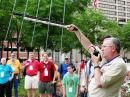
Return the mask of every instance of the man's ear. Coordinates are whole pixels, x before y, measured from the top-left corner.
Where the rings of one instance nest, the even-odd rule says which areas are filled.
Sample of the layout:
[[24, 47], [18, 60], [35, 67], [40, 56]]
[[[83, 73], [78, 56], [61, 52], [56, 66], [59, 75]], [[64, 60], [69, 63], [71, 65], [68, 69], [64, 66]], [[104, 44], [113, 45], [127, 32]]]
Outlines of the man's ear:
[[116, 47], [114, 46], [112, 46], [112, 50], [113, 52], [116, 51]]

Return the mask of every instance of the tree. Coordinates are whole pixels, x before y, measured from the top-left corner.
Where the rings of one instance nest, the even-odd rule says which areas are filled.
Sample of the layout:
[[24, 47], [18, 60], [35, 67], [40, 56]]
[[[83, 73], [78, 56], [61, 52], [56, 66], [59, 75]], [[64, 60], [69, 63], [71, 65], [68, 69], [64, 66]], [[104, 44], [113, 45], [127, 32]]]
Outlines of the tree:
[[121, 32], [120, 37], [123, 49], [127, 51], [129, 51], [130, 50], [129, 46], [130, 48], [130, 41], [129, 43], [130, 37], [130, 21], [125, 25], [124, 25], [122, 29], [122, 34]]
[[[66, 10], [64, 20], [65, 18], [64, 24], [63, 22], [63, 18], [64, 4], [63, 0], [53, 0], [52, 9], [51, 13], [49, 13], [50, 9], [50, 1], [48, 0], [41, 0], [39, 9], [38, 13], [38, 17], [36, 17], [36, 13], [38, 5], [38, 0], [29, 0], [26, 12], [25, 12], [26, 0], [17, 0], [17, 1], [14, 13], [19, 13], [22, 15], [20, 16], [12, 16], [14, 17], [11, 25], [10, 31], [13, 32], [21, 33], [20, 39], [20, 43], [19, 45], [25, 48], [40, 49], [41, 47], [45, 49], [46, 49], [46, 42], [47, 44], [47, 49], [55, 49], [53, 48], [60, 50], [61, 48], [61, 43], [62, 45], [62, 49], [65, 53], [69, 51], [73, 48], [81, 48], [81, 45], [73, 33], [68, 33], [68, 31], [64, 30], [62, 40], [61, 42], [62, 28], [50, 26], [49, 29], [49, 33], [48, 30], [48, 25], [37, 23], [36, 22], [36, 27], [34, 35], [33, 34], [34, 25], [35, 23], [23, 20], [23, 14], [24, 12], [26, 16], [29, 16], [43, 20], [49, 21], [49, 14], [51, 14], [50, 21], [53, 22], [67, 25], [73, 23], [77, 25], [84, 33], [93, 43], [97, 43], [99, 39], [99, 37], [107, 33], [117, 36], [121, 33], [120, 28], [117, 23], [114, 22], [107, 19], [103, 16], [101, 12], [91, 9], [93, 8], [88, 8], [89, 3], [90, 5], [91, 0], [66, 0], [66, 7], [65, 5]], [[3, 6], [7, 6], [7, 4], [11, 4], [7, 10], [3, 10], [6, 7], [2, 7], [2, 11], [6, 11], [6, 12], [5, 16], [0, 10], [0, 16], [3, 16], [6, 22], [3, 22], [2, 32], [6, 33], [3, 30], [7, 29], [7, 25], [9, 20], [12, 13], [13, 1], [5, 1], [3, 0], [1, 4]], [[48, 41], [47, 38], [47, 31], [48, 33]], [[21, 26], [23, 28], [20, 30]], [[23, 25], [22, 26], [22, 21], [23, 21]], [[2, 24], [0, 24], [0, 26], [2, 26]], [[33, 43], [32, 41], [33, 38]]]
[[[71, 1], [66, 1], [66, 9], [65, 20], [65, 24], [68, 24], [72, 23], [73, 18], [71, 14], [77, 10], [81, 11], [86, 4], [87, 6], [87, 4], [86, 0], [73, 0]], [[46, 36], [48, 28], [47, 30], [47, 25], [39, 24], [37, 23], [36, 29], [35, 31], [35, 35], [33, 39], [34, 39], [33, 44], [36, 44], [32, 46], [35, 48], [40, 47], [43, 47], [45, 49]], [[49, 31], [49, 35], [48, 39], [49, 39], [47, 43], [48, 49], [53, 49], [54, 47], [53, 43], [55, 43], [55, 48], [59, 49], [61, 48], [60, 43], [61, 45], [61, 33], [62, 29], [60, 28], [50, 26]], [[64, 4], [63, 0], [57, 0], [53, 1], [52, 9], [53, 9], [51, 13], [51, 21], [54, 22], [62, 23], [63, 21], [63, 14]], [[34, 23], [33, 23], [26, 21], [25, 21], [23, 26], [21, 42], [22, 46], [26, 47], [29, 46], [29, 47], [31, 46], [30, 44], [32, 36], [32, 31]], [[63, 50], [66, 52], [70, 50], [70, 49], [74, 47], [73, 39], [74, 35], [73, 37], [72, 33], [68, 33], [66, 32], [68, 31], [64, 30], [63, 39], [62, 38]], [[42, 1], [41, 1], [40, 5], [44, 5], [45, 6], [40, 6], [39, 11], [38, 19], [41, 19], [42, 16], [43, 20], [47, 20], [48, 22], [48, 18], [49, 12], [50, 2], [45, 0], [44, 0]], [[37, 9], [37, 1], [31, 0], [30, 0], [29, 4], [27, 4], [32, 6], [28, 6], [26, 14], [28, 15], [35, 16], [36, 14], [36, 10], [33, 9]], [[24, 13], [24, 7], [26, 6], [18, 6], [16, 10], [16, 12]], [[20, 21], [18, 22], [22, 21], [22, 18], [17, 17], [17, 19]], [[21, 2], [24, 3], [26, 2]], [[19, 5], [21, 4], [16, 4]], [[19, 3], [21, 3], [20, 1]]]

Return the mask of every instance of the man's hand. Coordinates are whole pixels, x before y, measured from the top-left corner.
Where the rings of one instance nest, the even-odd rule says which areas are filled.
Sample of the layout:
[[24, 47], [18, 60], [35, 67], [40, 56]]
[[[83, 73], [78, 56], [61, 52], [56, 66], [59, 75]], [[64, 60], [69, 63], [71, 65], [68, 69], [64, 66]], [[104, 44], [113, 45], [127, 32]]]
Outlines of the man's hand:
[[96, 66], [99, 65], [100, 60], [100, 56], [102, 55], [98, 54], [98, 56], [96, 56], [92, 54], [91, 55], [91, 59], [95, 66], [96, 64]]
[[52, 84], [56, 83], [56, 81], [52, 81]]
[[26, 62], [25, 67], [29, 66], [29, 63], [27, 63]]
[[74, 24], [69, 24], [71, 25], [67, 25], [67, 30], [71, 32], [75, 32], [79, 30], [78, 29]]

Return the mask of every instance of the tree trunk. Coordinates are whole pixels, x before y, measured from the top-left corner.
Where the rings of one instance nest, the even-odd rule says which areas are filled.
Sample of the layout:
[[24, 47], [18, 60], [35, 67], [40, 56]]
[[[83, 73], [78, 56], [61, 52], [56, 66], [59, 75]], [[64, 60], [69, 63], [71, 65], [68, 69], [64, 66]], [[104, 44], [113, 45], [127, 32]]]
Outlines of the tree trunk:
[[6, 50], [7, 48], [7, 61], [9, 58], [9, 42], [8, 40], [7, 46]]

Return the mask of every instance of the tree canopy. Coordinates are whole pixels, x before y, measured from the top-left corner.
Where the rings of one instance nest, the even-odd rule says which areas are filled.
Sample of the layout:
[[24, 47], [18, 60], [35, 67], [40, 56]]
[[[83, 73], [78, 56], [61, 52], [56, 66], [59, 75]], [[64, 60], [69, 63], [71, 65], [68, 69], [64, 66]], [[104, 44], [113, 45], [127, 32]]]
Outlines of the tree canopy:
[[[37, 48], [41, 48], [45, 49], [46, 47], [46, 42], [47, 44], [47, 49], [56, 49], [60, 50], [62, 44], [62, 49], [65, 53], [66, 52], [70, 51], [70, 49], [75, 48], [81, 48], [81, 45], [76, 37], [73, 33], [67, 33], [69, 32], [65, 29], [59, 28], [60, 27], [49, 26], [44, 24], [36, 23], [35, 30], [35, 32], [34, 29], [35, 22], [31, 22], [29, 21], [23, 20], [24, 12], [25, 16], [29, 16], [37, 19], [49, 21], [49, 14], [50, 16], [50, 21], [53, 22], [66, 25], [69, 24], [73, 23], [78, 26], [87, 37], [94, 43], [99, 43], [100, 41], [99, 40], [102, 35], [109, 34], [113, 36], [119, 37], [123, 43], [125, 40], [125, 44], [123, 44], [123, 49], [127, 48], [128, 50], [128, 40], [130, 39], [126, 38], [129, 34], [130, 23], [129, 23], [123, 27], [123, 29], [119, 26], [117, 22], [111, 21], [104, 17], [102, 13], [98, 10], [94, 10], [94, 9], [89, 7], [91, 4], [91, 0], [52, 0], [52, 4], [51, 13], [50, 12], [51, 0], [40, 0], [38, 12], [37, 16], [36, 16], [38, 5], [39, 0], [28, 0], [28, 3], [26, 12], [25, 12], [26, 4], [27, 4], [26, 0], [16, 0], [16, 5], [13, 12], [12, 11], [14, 4], [15, 0], [14, 1], [10, 0], [1, 0], [0, 3], [0, 31], [1, 31], [0, 35], [1, 37], [0, 41], [4, 41], [9, 24], [10, 18], [12, 15], [12, 20], [9, 31], [8, 38], [7, 38], [9, 41], [11, 34], [15, 32], [21, 35], [19, 41], [20, 39], [20, 41], [19, 45], [25, 48], [33, 48], [33, 49]], [[63, 19], [64, 7], [65, 11], [64, 20]], [[20, 14], [21, 15], [16, 15], [16, 14]], [[33, 36], [33, 31], [34, 31], [34, 35]]]

